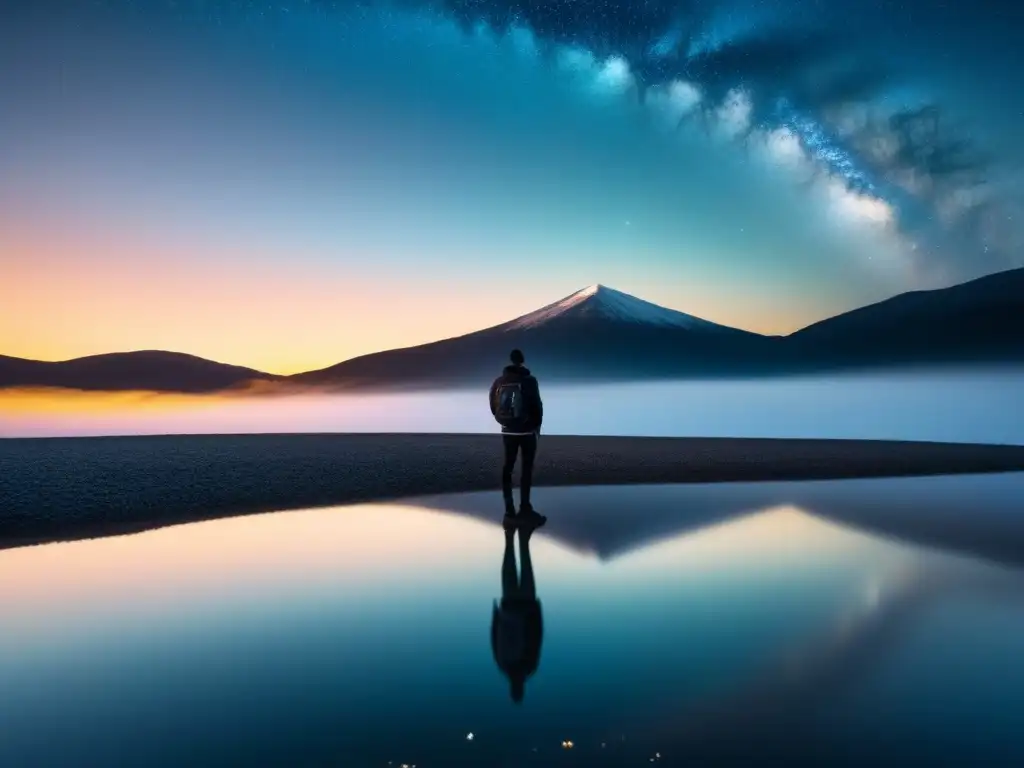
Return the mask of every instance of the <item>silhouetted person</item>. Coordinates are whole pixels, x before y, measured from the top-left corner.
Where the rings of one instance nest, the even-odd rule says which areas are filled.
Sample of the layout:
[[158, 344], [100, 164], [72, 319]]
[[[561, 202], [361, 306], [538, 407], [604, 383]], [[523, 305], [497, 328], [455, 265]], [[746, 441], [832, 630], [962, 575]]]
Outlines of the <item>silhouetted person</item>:
[[514, 542], [516, 528], [509, 526], [505, 527], [505, 547], [501, 573], [502, 583], [502, 597], [500, 603], [496, 600], [492, 612], [491, 643], [495, 661], [510, 683], [510, 696], [515, 703], [523, 701], [525, 681], [538, 669], [543, 633], [543, 624], [541, 607], [537, 597], [528, 539], [538, 525], [518, 526], [520, 540], [521, 576], [517, 576]]
[[[543, 405], [537, 380], [525, 366], [523, 353], [515, 348], [510, 355], [511, 364], [505, 367], [502, 374], [491, 384], [489, 399], [492, 414], [501, 426], [504, 445], [504, 461], [502, 471], [502, 488], [507, 518], [528, 518], [536, 522], [541, 516], [533, 509], [530, 499], [533, 469], [543, 417]], [[522, 455], [520, 482], [520, 509], [517, 517], [512, 491], [512, 474], [520, 451]]]

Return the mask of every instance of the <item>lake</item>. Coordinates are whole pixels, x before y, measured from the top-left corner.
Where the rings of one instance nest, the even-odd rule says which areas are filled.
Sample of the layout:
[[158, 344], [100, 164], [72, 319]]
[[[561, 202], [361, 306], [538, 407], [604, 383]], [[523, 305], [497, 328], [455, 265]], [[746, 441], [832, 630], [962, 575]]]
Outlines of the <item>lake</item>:
[[[657, 383], [582, 387], [545, 386], [541, 375], [546, 411], [545, 430], [550, 434], [901, 439], [1024, 444], [1024, 408], [1020, 408], [1020, 392], [1024, 391], [1024, 370], [874, 375], [746, 381]], [[0, 437], [136, 434], [293, 432], [486, 432], [496, 430], [482, 391], [369, 396], [195, 397], [130, 394], [33, 394], [0, 392]]]
[[134, 535], [0, 551], [4, 627], [0, 645], [0, 765], [23, 766], [443, 766], [588, 766], [691, 765], [719, 758], [874, 764], [1024, 765], [1024, 517], [1024, 474], [999, 475], [803, 483], [537, 489], [535, 501], [550, 520], [530, 535], [509, 535], [501, 528], [501, 497], [486, 493], [259, 515], [172, 527]]

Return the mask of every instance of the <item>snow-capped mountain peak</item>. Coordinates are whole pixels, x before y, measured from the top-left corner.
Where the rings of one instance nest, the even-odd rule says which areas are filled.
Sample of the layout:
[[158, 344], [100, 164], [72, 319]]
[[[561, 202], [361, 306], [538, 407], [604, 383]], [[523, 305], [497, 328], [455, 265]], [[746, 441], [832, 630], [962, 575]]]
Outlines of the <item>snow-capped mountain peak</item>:
[[594, 284], [578, 291], [560, 300], [512, 321], [505, 327], [510, 331], [540, 326], [558, 318], [572, 318], [577, 319], [592, 318], [628, 323], [680, 328], [691, 330], [722, 330], [723, 326], [654, 304], [600, 284]]

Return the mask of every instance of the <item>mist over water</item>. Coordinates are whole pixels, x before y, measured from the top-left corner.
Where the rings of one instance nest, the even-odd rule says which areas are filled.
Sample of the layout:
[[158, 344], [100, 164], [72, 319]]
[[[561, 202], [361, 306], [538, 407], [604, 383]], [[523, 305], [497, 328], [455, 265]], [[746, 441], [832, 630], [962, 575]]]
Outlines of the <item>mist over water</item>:
[[[579, 386], [545, 385], [540, 371], [545, 407], [546, 434], [813, 438], [894, 439], [1024, 444], [1024, 410], [1020, 406], [1020, 394], [1024, 389], [1024, 370], [840, 376], [748, 381], [699, 381]], [[316, 432], [495, 432], [484, 392], [460, 391], [373, 395], [302, 395], [271, 397], [192, 397], [148, 395], [35, 394], [0, 393], [0, 437], [217, 433]]]

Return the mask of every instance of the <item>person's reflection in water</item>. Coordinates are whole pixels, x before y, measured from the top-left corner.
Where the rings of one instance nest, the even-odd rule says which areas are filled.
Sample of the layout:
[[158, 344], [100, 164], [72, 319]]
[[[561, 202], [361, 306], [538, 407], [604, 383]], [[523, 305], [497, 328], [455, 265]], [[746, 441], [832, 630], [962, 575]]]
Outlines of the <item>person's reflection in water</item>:
[[[515, 703], [522, 703], [525, 682], [538, 669], [543, 633], [542, 609], [537, 598], [529, 542], [532, 533], [539, 525], [514, 527], [505, 526], [505, 546], [502, 567], [502, 598], [493, 605], [491, 636], [492, 649], [497, 665], [510, 682], [510, 696]], [[514, 540], [517, 529], [520, 541], [521, 575], [517, 574]]]

